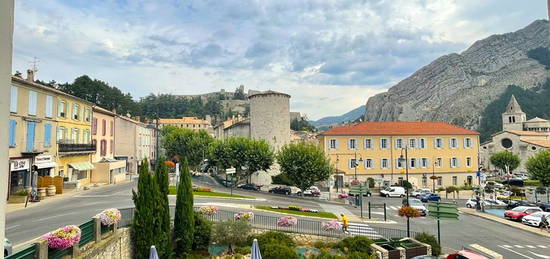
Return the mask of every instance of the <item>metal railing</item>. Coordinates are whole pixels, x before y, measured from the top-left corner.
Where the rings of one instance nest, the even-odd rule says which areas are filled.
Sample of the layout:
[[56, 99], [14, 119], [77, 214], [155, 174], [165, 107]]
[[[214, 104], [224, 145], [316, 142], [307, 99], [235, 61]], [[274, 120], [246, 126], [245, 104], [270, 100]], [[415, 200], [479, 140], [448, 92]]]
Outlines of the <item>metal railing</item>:
[[61, 152], [83, 152], [88, 151], [92, 152], [93, 150], [95, 153], [96, 149], [96, 144], [75, 144], [62, 143], [58, 144], [58, 151]]
[[31, 245], [13, 254], [6, 257], [4, 258], [7, 259], [34, 259], [38, 249], [38, 245], [36, 244], [31, 244]]

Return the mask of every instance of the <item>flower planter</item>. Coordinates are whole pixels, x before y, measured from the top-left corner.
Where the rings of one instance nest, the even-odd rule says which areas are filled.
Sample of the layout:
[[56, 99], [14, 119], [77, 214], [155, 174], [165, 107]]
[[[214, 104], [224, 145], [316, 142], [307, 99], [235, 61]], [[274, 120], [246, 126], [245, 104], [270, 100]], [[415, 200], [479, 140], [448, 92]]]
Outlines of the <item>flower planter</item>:
[[397, 239], [387, 240], [381, 239], [375, 240], [375, 244], [370, 245], [374, 251], [380, 251], [382, 254], [384, 259], [397, 259], [404, 258], [408, 259], [417, 256], [422, 255], [426, 255], [431, 254], [431, 247], [418, 241], [411, 238], [407, 238], [403, 239]]
[[8, 203], [25, 203], [27, 196], [14, 195], [10, 195], [8, 201]]

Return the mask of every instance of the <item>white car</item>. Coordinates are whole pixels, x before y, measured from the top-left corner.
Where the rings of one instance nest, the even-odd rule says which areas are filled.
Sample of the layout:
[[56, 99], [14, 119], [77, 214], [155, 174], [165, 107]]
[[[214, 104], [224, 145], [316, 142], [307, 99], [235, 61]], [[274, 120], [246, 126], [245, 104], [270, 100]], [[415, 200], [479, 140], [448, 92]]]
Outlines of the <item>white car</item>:
[[426, 194], [432, 193], [433, 192], [429, 189], [418, 189], [414, 191], [411, 194], [412, 197], [414, 197], [418, 198], [423, 195]]
[[416, 199], [409, 199], [409, 206], [410, 206], [418, 210], [422, 216], [426, 216], [428, 211], [424, 205], [420, 200]]
[[394, 187], [389, 187], [385, 189], [380, 191], [380, 195], [384, 197], [404, 197], [406, 193], [404, 188], [403, 187], [393, 186]]
[[522, 218], [522, 222], [523, 224], [532, 226], [539, 227], [541, 223], [541, 217], [544, 216], [548, 218], [550, 221], [550, 212], [536, 212], [532, 214], [525, 216]]
[[[321, 193], [317, 186], [312, 186], [308, 188], [303, 192], [304, 196], [320, 196]], [[301, 190], [300, 190], [296, 192], [297, 195], [301, 195]]]
[[514, 178], [523, 180], [527, 180], [529, 178], [527, 174], [523, 173], [514, 173], [513, 176]]
[[[503, 202], [502, 201], [489, 199], [485, 199], [484, 202], [484, 206], [504, 206], [507, 204]], [[469, 208], [476, 208], [477, 203], [476, 198], [470, 198], [466, 203], [466, 207]]]

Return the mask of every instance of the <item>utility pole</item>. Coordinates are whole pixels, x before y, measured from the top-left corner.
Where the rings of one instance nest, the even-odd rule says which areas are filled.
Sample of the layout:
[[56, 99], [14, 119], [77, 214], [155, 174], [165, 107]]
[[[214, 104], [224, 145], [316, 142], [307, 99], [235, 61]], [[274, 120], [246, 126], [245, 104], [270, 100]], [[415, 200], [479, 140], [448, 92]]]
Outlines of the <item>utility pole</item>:
[[159, 129], [159, 117], [158, 106], [157, 108], [157, 112], [156, 116], [155, 129], [156, 136], [155, 142], [156, 140], [155, 153], [155, 164], [159, 163], [158, 162], [159, 156], [159, 134], [160, 136]]
[[[2, 0], [0, 3], [0, 82], [0, 89], [0, 121], [5, 122], [9, 122], [10, 88], [12, 63], [13, 41], [14, 19], [14, 0]], [[8, 149], [8, 140], [9, 136], [8, 127], [4, 126], [0, 128], [0, 157], [0, 166], [3, 170], [0, 171], [2, 181], [0, 181], [0, 241], [0, 252], [4, 250], [5, 224], [5, 210], [8, 191], [9, 167], [8, 160], [9, 160]], [[0, 258], [4, 258], [4, 253], [2, 252]]]

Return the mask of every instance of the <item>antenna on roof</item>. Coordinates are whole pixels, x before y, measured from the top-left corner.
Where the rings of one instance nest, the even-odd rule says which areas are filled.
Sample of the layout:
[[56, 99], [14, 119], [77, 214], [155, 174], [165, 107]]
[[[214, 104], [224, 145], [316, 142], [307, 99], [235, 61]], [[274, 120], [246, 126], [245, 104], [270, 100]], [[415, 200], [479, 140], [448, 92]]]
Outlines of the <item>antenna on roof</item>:
[[34, 74], [39, 71], [38, 68], [38, 63], [41, 61], [35, 56], [32, 61], [28, 62], [32, 65], [32, 68], [31, 68]]

